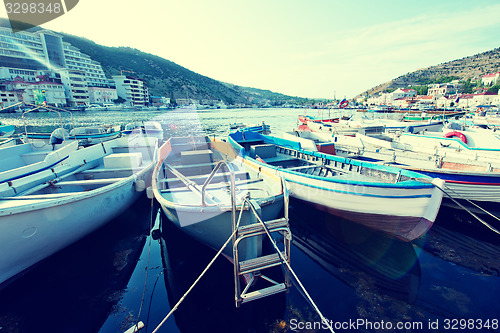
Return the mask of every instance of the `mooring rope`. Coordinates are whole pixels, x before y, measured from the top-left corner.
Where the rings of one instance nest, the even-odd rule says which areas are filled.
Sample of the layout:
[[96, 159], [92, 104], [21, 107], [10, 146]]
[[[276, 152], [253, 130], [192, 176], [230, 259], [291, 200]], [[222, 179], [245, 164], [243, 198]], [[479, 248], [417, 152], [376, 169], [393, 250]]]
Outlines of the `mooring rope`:
[[220, 249], [198, 277], [184, 294], [160, 323], [151, 333], [156, 333], [166, 321], [177, 309], [184, 300], [193, 289], [196, 285], [206, 273], [216, 260], [231, 241], [233, 237], [236, 233], [238, 229], [239, 224], [241, 220], [243, 209], [244, 211], [244, 203], [243, 203], [238, 219], [236, 227], [225, 243], [224, 243]]
[[[150, 211], [151, 215], [150, 222], [150, 227], [149, 229], [150, 231], [148, 249], [148, 254], [146, 268], [146, 272], [145, 279], [142, 296], [140, 306], [135, 325], [134, 326], [137, 331], [139, 329], [139, 321], [142, 310], [144, 303], [147, 285], [150, 258], [152, 241], [153, 220], [154, 198], [152, 198], [151, 201], [151, 206]], [[160, 211], [159, 208], [155, 218], [159, 218], [158, 213], [159, 215]]]
[[[500, 231], [495, 228], [479, 217], [466, 207], [463, 205], [444, 189], [437, 185], [432, 183], [432, 181], [428, 179], [422, 178], [413, 178], [417, 181], [419, 181], [432, 184], [435, 186], [452, 200], [453, 202], [466, 211], [489, 229], [495, 233], [500, 235]], [[455, 191], [451, 189], [445, 185], [446, 188], [461, 198], [472, 204], [486, 213], [491, 216], [500, 221], [500, 219], [486, 210], [474, 203], [470, 200], [464, 197]]]
[[249, 202], [249, 205], [255, 215], [257, 219], [262, 225], [274, 248], [281, 260], [286, 266], [289, 271], [293, 276], [297, 283], [298, 283], [304, 294], [306, 299], [308, 300], [321, 319], [322, 323], [326, 324], [331, 333], [335, 333], [335, 332], [328, 321], [323, 315], [301, 282], [289, 263], [283, 256], [276, 243], [272, 237], [266, 225], [261, 219], [253, 206]]

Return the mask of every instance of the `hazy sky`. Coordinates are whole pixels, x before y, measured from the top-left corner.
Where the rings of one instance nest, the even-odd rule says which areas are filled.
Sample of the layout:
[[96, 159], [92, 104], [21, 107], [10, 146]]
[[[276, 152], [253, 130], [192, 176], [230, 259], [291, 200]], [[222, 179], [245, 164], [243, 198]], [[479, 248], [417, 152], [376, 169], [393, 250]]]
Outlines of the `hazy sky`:
[[[204, 0], [80, 0], [79, 4], [65, 15], [47, 23], [42, 27], [85, 37], [106, 46], [128, 46], [163, 57], [200, 74], [225, 82], [275, 91], [289, 95], [315, 98], [352, 97], [369, 88], [411, 71], [500, 47], [500, 3], [496, 1], [470, 0], [395, 1], [279, 0], [220, 0], [216, 1]], [[1, 8], [0, 15], [6, 17], [5, 8]]]

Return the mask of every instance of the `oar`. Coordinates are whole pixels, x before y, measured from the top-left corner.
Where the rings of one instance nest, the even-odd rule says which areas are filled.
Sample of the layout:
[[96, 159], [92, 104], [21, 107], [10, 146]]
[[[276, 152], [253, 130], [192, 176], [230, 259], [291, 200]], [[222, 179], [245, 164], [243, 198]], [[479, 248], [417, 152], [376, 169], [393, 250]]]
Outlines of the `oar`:
[[79, 167], [73, 171], [51, 180], [39, 185], [19, 193], [14, 196], [16, 197], [28, 195], [43, 189], [52, 185], [66, 178], [79, 172], [81, 172], [92, 168], [96, 166], [96, 164], [91, 162], [83, 165]]

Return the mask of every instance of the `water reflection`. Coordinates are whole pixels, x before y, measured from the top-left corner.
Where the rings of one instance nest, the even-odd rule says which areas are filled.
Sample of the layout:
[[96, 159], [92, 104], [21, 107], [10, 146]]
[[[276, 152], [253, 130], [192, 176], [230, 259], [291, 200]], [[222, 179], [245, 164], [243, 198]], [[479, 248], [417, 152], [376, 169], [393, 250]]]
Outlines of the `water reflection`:
[[[283, 317], [286, 309], [286, 294], [279, 294], [242, 305], [239, 309], [235, 308], [234, 293], [233, 266], [226, 258], [220, 256], [211, 268], [180, 306], [174, 314], [175, 321], [179, 329], [183, 332], [266, 332], [273, 331]], [[164, 268], [164, 278], [171, 309], [189, 288], [212, 258], [216, 252], [190, 237], [177, 228], [162, 214], [162, 260]], [[279, 270], [274, 274], [281, 274]]]
[[294, 238], [293, 243], [313, 260], [318, 263], [333, 276], [352, 287], [357, 288], [360, 274], [367, 275], [378, 293], [391, 296], [409, 303], [413, 303], [417, 297], [420, 283], [421, 271], [417, 255], [411, 243], [403, 242], [354, 223], [302, 205], [297, 201], [293, 201], [295, 205], [291, 217], [291, 225]]

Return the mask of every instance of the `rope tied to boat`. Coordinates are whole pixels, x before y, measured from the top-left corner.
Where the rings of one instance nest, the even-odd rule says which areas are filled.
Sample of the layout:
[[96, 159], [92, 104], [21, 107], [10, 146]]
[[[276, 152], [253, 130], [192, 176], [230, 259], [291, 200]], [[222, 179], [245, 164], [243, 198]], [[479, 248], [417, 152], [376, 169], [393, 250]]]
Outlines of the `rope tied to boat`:
[[[430, 183], [436, 186], [440, 190], [456, 204], [461, 208], [468, 212], [472, 216], [492, 231], [500, 235], [500, 231], [489, 224], [485, 221], [479, 217], [466, 207], [459, 202], [454, 197], [443, 188], [442, 188], [436, 184], [432, 183], [432, 180], [424, 178], [414, 178], [414, 180], [426, 183]], [[489, 212], [472, 201], [466, 198], [452, 189], [445, 185], [444, 187], [455, 195], [468, 202], [469, 203], [495, 219], [495, 220], [500, 221], [500, 218]]]
[[[304, 296], [310, 303], [319, 316], [321, 320], [321, 322], [325, 324], [328, 328], [330, 332], [335, 333], [330, 323], [323, 315], [305, 288], [292, 268], [289, 262], [284, 257], [282, 253], [279, 249], [271, 235], [269, 230], [258, 214], [253, 206], [248, 202], [250, 208], [255, 215], [257, 219], [262, 225], [264, 229], [280, 259], [282, 264], [284, 264], [297, 282], [302, 290]], [[243, 206], [247, 200], [246, 198], [243, 203]]]
[[232, 240], [238, 229], [241, 219], [244, 208], [245, 201], [244, 201], [241, 208], [236, 227], [225, 243], [222, 246], [213, 258], [207, 265], [200, 275], [198, 277], [174, 306], [155, 329], [151, 333], [156, 333], [163, 325], [166, 321], [178, 308], [188, 295], [194, 288], [210, 268], [223, 251]]

